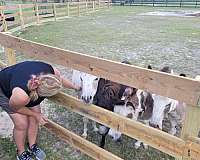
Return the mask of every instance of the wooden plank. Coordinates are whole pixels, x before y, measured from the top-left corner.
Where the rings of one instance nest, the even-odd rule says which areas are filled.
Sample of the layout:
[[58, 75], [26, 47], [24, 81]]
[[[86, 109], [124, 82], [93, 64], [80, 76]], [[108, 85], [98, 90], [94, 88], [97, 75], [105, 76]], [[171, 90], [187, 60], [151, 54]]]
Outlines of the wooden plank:
[[67, 16], [69, 16], [70, 12], [70, 7], [69, 3], [71, 2], [67, 2]]
[[57, 21], [57, 17], [56, 8], [55, 2], [53, 5], [53, 12], [55, 21]]
[[80, 4], [78, 2], [77, 7], [77, 13], [79, 17], [80, 15]]
[[35, 7], [36, 8], [35, 13], [36, 11], [37, 20], [36, 21], [38, 25], [40, 23], [39, 12], [38, 4], [36, 4]]
[[164, 73], [158, 71], [150, 70], [135, 66], [131, 65], [124, 64], [117, 62], [112, 61], [83, 54], [54, 47], [33, 42], [9, 35], [4, 33], [0, 33], [0, 43], [4, 46], [8, 48], [13, 48], [13, 49], [21, 52], [26, 55], [30, 57], [39, 59], [69, 67], [83, 71], [97, 76], [112, 80], [116, 82], [142, 89], [147, 90], [160, 95], [176, 99], [180, 101], [185, 102], [194, 106], [198, 103], [200, 92], [200, 82], [193, 79], [182, 77], [177, 76]]
[[36, 4], [20, 4], [22, 8], [23, 9], [34, 8], [34, 5]]
[[200, 138], [188, 136], [184, 139], [186, 139], [186, 147], [185, 152], [187, 156], [183, 157], [183, 159], [188, 159], [186, 160], [190, 159], [192, 160], [197, 159], [199, 160], [200, 148]]
[[0, 6], [0, 9], [9, 10], [17, 10], [18, 8], [18, 6], [16, 5], [8, 5], [4, 6]]
[[57, 16], [65, 16], [67, 14], [64, 12], [61, 12], [57, 13]]
[[0, 10], [1, 15], [2, 19], [2, 24], [3, 22], [2, 26], [3, 24], [3, 31], [6, 32], [8, 31], [7, 24], [6, 20], [5, 19], [4, 10]]
[[40, 13], [44, 12], [45, 13], [46, 12], [53, 13], [53, 9], [40, 9], [39, 12]]
[[[187, 140], [187, 137], [197, 137], [199, 133], [200, 129], [200, 110], [197, 106], [196, 108], [194, 107], [188, 106], [186, 109], [186, 113], [184, 122], [183, 127], [181, 133], [181, 138], [185, 140]], [[188, 157], [184, 157], [181, 159], [186, 160], [187, 160]], [[192, 155], [196, 155], [194, 150]], [[185, 154], [187, 154], [188, 150], [187, 149]], [[195, 144], [192, 146], [195, 147]], [[188, 144], [190, 145], [190, 141]]]
[[93, 13], [95, 10], [95, 1], [93, 1], [92, 6]]
[[186, 114], [185, 118], [184, 123], [181, 134], [181, 137], [185, 139], [185, 138], [189, 136], [193, 136], [197, 137], [200, 130], [200, 108], [196, 107], [194, 107], [188, 106], [186, 109]]
[[8, 65], [0, 60], [0, 67], [4, 68], [5, 67]]
[[87, 14], [88, 12], [88, 1], [86, 0], [85, 5], [85, 10]]
[[25, 16], [25, 17], [29, 14], [35, 14], [35, 11], [33, 10], [26, 10], [24, 11], [23, 12], [23, 16]]
[[52, 6], [54, 4], [50, 3], [38, 3], [38, 6], [49, 7], [47, 6]]
[[152, 128], [141, 123], [136, 121], [131, 120], [112, 112], [106, 110], [97, 106], [84, 104], [75, 98], [64, 93], [60, 93], [55, 96], [50, 98], [48, 98], [56, 103], [60, 104], [69, 109], [80, 114], [100, 123], [117, 130], [133, 138], [141, 140], [147, 144], [174, 157], [181, 157], [183, 153], [185, 145], [185, 143], [182, 139], [175, 137], [157, 129]]
[[21, 29], [25, 28], [24, 27], [24, 22], [23, 15], [22, 8], [21, 4], [18, 5], [19, 9], [19, 13], [20, 19]]
[[108, 8], [110, 8], [110, 0], [108, 0], [107, 3]]
[[6, 48], [5, 51], [8, 63], [9, 66], [15, 64], [16, 64], [16, 59], [14, 50], [10, 48]]
[[58, 137], [63, 139], [66, 142], [71, 145], [75, 148], [78, 149], [89, 156], [97, 160], [122, 160], [122, 159], [103, 149], [90, 142], [83, 138], [77, 135], [61, 126], [49, 120], [48, 121], [47, 125], [46, 123], [45, 126], [46, 128], [53, 133]]

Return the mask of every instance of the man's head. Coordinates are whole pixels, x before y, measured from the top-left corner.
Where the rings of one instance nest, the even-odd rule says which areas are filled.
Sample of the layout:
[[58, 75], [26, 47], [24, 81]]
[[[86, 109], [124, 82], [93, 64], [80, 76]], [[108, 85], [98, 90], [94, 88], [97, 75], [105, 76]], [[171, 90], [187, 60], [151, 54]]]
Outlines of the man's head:
[[38, 98], [39, 97], [49, 97], [54, 95], [58, 93], [62, 88], [62, 84], [61, 79], [57, 76], [53, 74], [41, 74], [39, 75], [32, 75], [30, 80], [28, 82], [27, 86], [30, 92], [30, 98], [32, 101], [36, 101]]

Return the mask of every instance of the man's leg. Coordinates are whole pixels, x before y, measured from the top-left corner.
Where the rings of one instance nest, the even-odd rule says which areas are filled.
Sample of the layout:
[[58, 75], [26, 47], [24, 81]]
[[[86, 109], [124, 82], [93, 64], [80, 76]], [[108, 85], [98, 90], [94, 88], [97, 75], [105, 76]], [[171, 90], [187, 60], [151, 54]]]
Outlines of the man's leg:
[[18, 152], [18, 156], [19, 155], [25, 151], [25, 146], [24, 148], [27, 133], [28, 125], [28, 118], [27, 116], [16, 113], [12, 114], [9, 114], [9, 115], [11, 118], [14, 124], [13, 135], [14, 140], [16, 144]]
[[[38, 121], [32, 117], [28, 117], [29, 121], [28, 128], [28, 135], [29, 149], [34, 156], [35, 156], [37, 160], [44, 160], [46, 158], [46, 154], [45, 153], [42, 149], [37, 146], [37, 144], [36, 144], [39, 125]], [[39, 105], [37, 106], [30, 108], [32, 111], [39, 113], [41, 113], [41, 110]]]
[[[29, 122], [28, 127], [28, 137], [29, 147], [30, 147], [34, 144], [36, 143], [38, 131], [39, 123], [36, 119], [32, 117], [28, 117]], [[39, 113], [41, 113], [41, 110], [39, 105], [31, 108], [29, 108], [33, 111]]]

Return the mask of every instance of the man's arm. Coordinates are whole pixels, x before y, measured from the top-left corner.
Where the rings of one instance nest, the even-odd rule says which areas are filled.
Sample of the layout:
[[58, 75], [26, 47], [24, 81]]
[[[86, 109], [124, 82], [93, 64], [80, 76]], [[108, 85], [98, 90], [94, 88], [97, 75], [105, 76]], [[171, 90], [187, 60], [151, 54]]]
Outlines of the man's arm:
[[78, 91], [82, 88], [79, 86], [74, 85], [71, 81], [62, 77], [59, 70], [55, 68], [54, 67], [54, 72], [56, 76], [57, 74], [58, 78], [59, 76], [62, 82], [63, 87], [71, 89], [74, 89]]
[[27, 105], [29, 103], [30, 99], [28, 95], [27, 95], [25, 91], [18, 87], [17, 87], [13, 89], [12, 94], [10, 98], [9, 103], [10, 107], [16, 112], [20, 114], [21, 114], [34, 117], [39, 123], [43, 125], [47, 122], [45, 117], [43, 117], [41, 113], [38, 113], [33, 111], [26, 107], [24, 106]]

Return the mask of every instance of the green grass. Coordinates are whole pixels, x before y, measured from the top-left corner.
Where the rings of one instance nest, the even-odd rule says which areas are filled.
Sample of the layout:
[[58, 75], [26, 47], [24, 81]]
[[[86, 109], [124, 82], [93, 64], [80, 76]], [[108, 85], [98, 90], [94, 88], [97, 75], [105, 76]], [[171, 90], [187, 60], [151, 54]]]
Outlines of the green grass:
[[[192, 77], [200, 72], [200, 38], [200, 22], [198, 17], [188, 18], [190, 17], [172, 17], [150, 16], [144, 16], [139, 14], [154, 11], [177, 11], [196, 10], [198, 9], [185, 8], [133, 7], [114, 7], [109, 10], [103, 10], [88, 16], [73, 17], [60, 21], [46, 23], [40, 26], [33, 26], [18, 32], [14, 35], [30, 40], [62, 48], [109, 59], [119, 61], [126, 59], [136, 65], [146, 67], [149, 63], [158, 68], [168, 65], [173, 68], [175, 72], [179, 73], [183, 72]], [[112, 142], [109, 136], [107, 139], [106, 149], [119, 156], [127, 160], [172, 160], [175, 159], [150, 147], [147, 151], [142, 148], [135, 150], [133, 146], [135, 141], [123, 135], [123, 143], [118, 143]], [[40, 142], [48, 155], [47, 159], [61, 159], [65, 160], [70, 159], [79, 159], [84, 160], [91, 159], [74, 150], [54, 136], [50, 134], [44, 129], [42, 129], [39, 136]], [[53, 109], [50, 114], [50, 119], [71, 130], [77, 134], [81, 135], [83, 126], [82, 121], [82, 117], [63, 108], [52, 103], [47, 104]], [[92, 128], [90, 124], [89, 135], [88, 139], [97, 144], [99, 143], [100, 138], [97, 133], [92, 132]], [[2, 147], [2, 153], [6, 154], [11, 148], [10, 160], [14, 154], [14, 145]], [[21, 61], [25, 57], [18, 54], [17, 60]], [[7, 139], [0, 139], [1, 145], [4, 141], [12, 145]]]
[[33, 26], [23, 31], [20, 37], [62, 48], [80, 52], [105, 58], [120, 61], [127, 59], [133, 63], [140, 66], [146, 66], [150, 63], [160, 69], [163, 65], [168, 65], [173, 68], [177, 72], [184, 72], [190, 76], [194, 76], [200, 72], [200, 63], [198, 53], [200, 49], [199, 43], [200, 31], [199, 27], [200, 23], [198, 17], [191, 18], [185, 17], [173, 17], [151, 16], [143, 16], [139, 14], [154, 11], [173, 11], [196, 10], [194, 9], [181, 8], [137, 7], [113, 7], [112, 9], [95, 13], [90, 16], [74, 17], [62, 21], [47, 23], [38, 27]]

